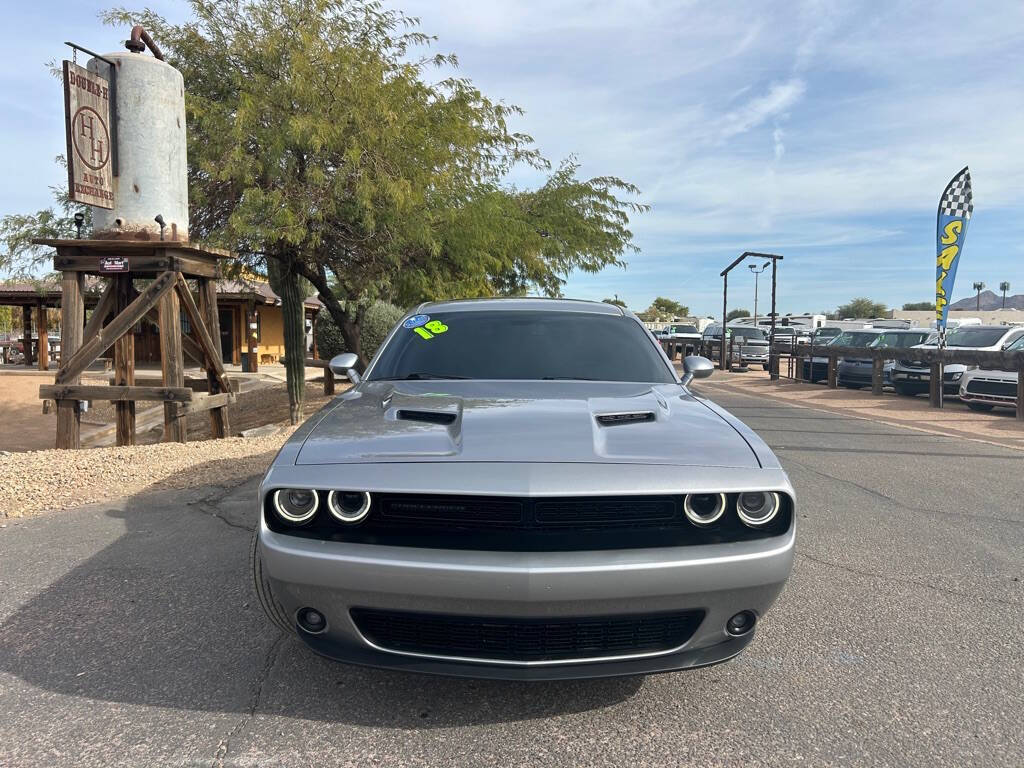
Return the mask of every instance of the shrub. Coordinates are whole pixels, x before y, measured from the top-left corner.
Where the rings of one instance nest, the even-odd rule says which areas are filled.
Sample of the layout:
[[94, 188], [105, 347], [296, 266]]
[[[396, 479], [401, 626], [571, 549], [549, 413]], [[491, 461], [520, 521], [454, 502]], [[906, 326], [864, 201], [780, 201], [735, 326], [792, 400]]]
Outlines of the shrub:
[[[360, 336], [363, 353], [370, 358], [383, 342], [390, 330], [404, 316], [404, 310], [392, 304], [377, 300], [366, 310]], [[336, 355], [348, 351], [341, 333], [326, 310], [321, 310], [316, 323], [316, 341], [320, 359], [329, 360]]]

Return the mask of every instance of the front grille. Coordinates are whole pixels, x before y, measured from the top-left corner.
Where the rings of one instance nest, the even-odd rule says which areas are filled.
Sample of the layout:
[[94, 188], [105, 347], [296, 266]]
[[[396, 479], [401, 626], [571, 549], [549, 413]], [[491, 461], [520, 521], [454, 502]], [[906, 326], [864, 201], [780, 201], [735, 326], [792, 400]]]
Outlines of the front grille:
[[930, 370], [930, 364], [926, 362], [918, 360], [899, 359], [898, 363], [901, 367], [915, 369]]
[[521, 619], [438, 614], [353, 608], [350, 613], [361, 634], [374, 645], [389, 650], [440, 656], [523, 662], [551, 661], [609, 657], [671, 650], [685, 644], [696, 630], [703, 617], [702, 611], [556, 619], [546, 618]]
[[1012, 381], [991, 381], [985, 380], [973, 379], [968, 382], [966, 388], [966, 392], [972, 394], [981, 394], [997, 396], [1016, 399], [1017, 393], [1017, 383]]
[[684, 516], [683, 495], [586, 496], [554, 497], [511, 497], [371, 492], [370, 513], [358, 524], [348, 525], [336, 521], [323, 506], [310, 523], [293, 527], [281, 521], [268, 501], [265, 519], [274, 531], [307, 538], [383, 545], [490, 551], [579, 551], [698, 545], [761, 539], [784, 533], [790, 526], [792, 508], [790, 498], [782, 494], [783, 508], [772, 524], [756, 530], [743, 525], [734, 513], [735, 495], [729, 495], [728, 511], [714, 526], [696, 527]]

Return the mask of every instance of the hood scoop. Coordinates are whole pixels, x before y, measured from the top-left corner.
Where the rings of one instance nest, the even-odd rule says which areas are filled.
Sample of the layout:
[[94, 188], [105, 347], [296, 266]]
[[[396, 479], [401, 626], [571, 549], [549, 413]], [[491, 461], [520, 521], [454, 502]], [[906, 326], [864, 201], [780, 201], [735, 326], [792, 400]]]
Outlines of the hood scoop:
[[453, 424], [456, 420], [457, 414], [450, 411], [439, 411], [419, 409], [401, 408], [396, 411], [395, 418], [401, 421], [411, 421], [442, 425], [447, 426]]
[[607, 426], [643, 422], [650, 422], [655, 421], [655, 414], [651, 411], [639, 411], [637, 412], [609, 413], [595, 415], [595, 418], [600, 425]]

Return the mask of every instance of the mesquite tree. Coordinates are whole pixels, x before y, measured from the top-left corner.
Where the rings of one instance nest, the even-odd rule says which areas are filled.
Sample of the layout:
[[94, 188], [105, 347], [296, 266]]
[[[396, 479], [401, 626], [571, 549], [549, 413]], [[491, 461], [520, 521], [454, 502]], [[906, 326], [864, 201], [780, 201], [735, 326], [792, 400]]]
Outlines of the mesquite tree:
[[517, 107], [488, 99], [466, 78], [446, 75], [458, 65], [453, 55], [429, 55], [432, 38], [419, 31], [416, 21], [373, 0], [190, 0], [194, 18], [183, 25], [171, 24], [152, 12], [113, 11], [106, 17], [115, 24], [143, 23], [185, 77], [189, 143], [191, 229], [199, 237], [223, 244], [258, 262], [280, 258], [282, 252], [297, 253], [296, 270], [311, 281], [350, 349], [366, 361], [358, 333], [367, 306], [379, 298], [406, 306], [423, 299], [538, 291], [557, 295], [569, 272], [622, 264], [622, 256], [633, 248], [628, 216], [647, 207], [628, 200], [638, 190], [616, 177], [577, 178], [578, 163], [571, 157], [549, 173], [546, 183], [533, 190], [514, 189], [504, 181], [515, 164], [549, 169], [529, 136], [510, 130], [507, 120], [522, 114]]

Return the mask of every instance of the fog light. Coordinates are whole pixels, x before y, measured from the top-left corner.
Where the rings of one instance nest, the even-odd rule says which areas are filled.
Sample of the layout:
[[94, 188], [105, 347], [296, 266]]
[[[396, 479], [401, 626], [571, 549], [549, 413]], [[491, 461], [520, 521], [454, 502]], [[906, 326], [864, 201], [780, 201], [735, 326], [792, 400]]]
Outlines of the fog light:
[[297, 615], [297, 622], [302, 629], [312, 634], [317, 634], [326, 630], [327, 623], [324, 615], [312, 608], [307, 607], [300, 609]]
[[752, 611], [746, 610], [738, 613], [733, 616], [727, 621], [726, 628], [727, 632], [734, 636], [741, 636], [747, 634], [753, 629], [756, 622], [756, 616]]

